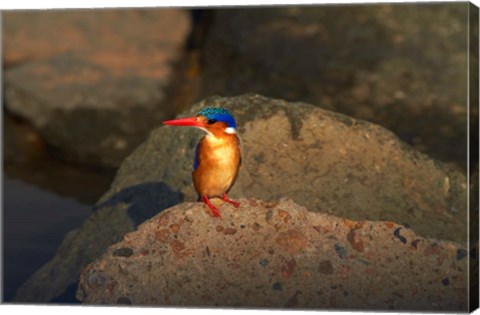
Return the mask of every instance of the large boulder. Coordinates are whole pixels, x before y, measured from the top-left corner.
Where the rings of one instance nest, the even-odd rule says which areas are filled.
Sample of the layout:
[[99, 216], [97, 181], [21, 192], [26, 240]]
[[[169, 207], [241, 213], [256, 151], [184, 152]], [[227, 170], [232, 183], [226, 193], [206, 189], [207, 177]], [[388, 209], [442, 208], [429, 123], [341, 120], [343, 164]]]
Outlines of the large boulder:
[[[214, 95], [238, 95], [252, 92], [288, 100], [299, 100], [379, 124], [393, 131], [404, 141], [436, 159], [453, 163], [466, 170], [467, 130], [465, 126], [467, 111], [467, 74], [469, 21], [468, 15], [470, 2], [457, 3], [435, 3], [293, 6], [215, 10], [204, 19], [209, 25], [209, 30], [198, 44], [201, 55], [197, 93], [190, 95], [190, 102], [184, 102], [184, 96], [179, 93], [181, 103], [185, 104]], [[188, 82], [192, 72], [186, 72], [184, 79]], [[476, 28], [472, 25], [470, 33], [474, 33]]]
[[142, 142], [150, 130], [171, 113], [161, 109], [173, 76], [173, 66], [180, 58], [189, 33], [190, 23], [188, 12], [176, 9], [98, 10], [5, 12], [4, 19], [5, 104], [9, 112], [28, 121], [34, 126], [49, 145], [61, 152], [62, 157], [101, 167], [116, 168], [127, 155]]
[[410, 229], [392, 222], [351, 221], [321, 213], [311, 212], [289, 200], [268, 203], [255, 199], [238, 199], [241, 205], [238, 209], [226, 204], [219, 207], [224, 219], [216, 220], [205, 205], [198, 203], [184, 203], [166, 210], [139, 226], [137, 231], [126, 234], [120, 242], [108, 248], [102, 256], [82, 271], [77, 296], [86, 304], [114, 304], [226, 307], [289, 308], [450, 311], [465, 312], [468, 308], [468, 256], [464, 245], [456, 243], [423, 238]]
[[[195, 115], [204, 106], [220, 106], [230, 109], [237, 121], [242, 144], [243, 161], [237, 181], [230, 193], [231, 198], [247, 197], [270, 201], [288, 198], [312, 211], [319, 211], [351, 220], [381, 220], [394, 221], [412, 228], [419, 236], [463, 242], [467, 240], [467, 187], [465, 175], [416, 151], [401, 141], [391, 132], [379, 126], [304, 103], [292, 103], [256, 95], [245, 95], [236, 97], [215, 97], [199, 102], [181, 116]], [[54, 258], [29, 279], [18, 291], [15, 301], [48, 301], [64, 293], [65, 289], [77, 281], [81, 267], [95, 259], [110, 245], [121, 240], [124, 234], [135, 229], [138, 225], [169, 206], [185, 201], [195, 201], [197, 197], [191, 181], [194, 148], [202, 134], [198, 129], [163, 126], [152, 131], [148, 139], [123, 162], [110, 189], [99, 201], [92, 216], [77, 230], [68, 235]]]
[[[393, 220], [410, 226], [421, 235], [442, 239], [465, 241], [467, 236], [465, 229], [466, 197], [467, 193], [466, 178], [463, 174], [413, 149], [401, 141], [391, 132], [377, 125], [299, 102], [293, 103], [252, 94], [236, 97], [213, 97], [195, 105], [180, 116], [192, 116], [205, 106], [220, 106], [230, 109], [239, 123], [239, 132], [242, 142], [242, 164], [239, 176], [231, 191], [232, 196], [247, 196], [267, 200], [277, 200], [283, 197], [289, 198], [313, 211], [320, 210], [350, 219]], [[101, 202], [106, 202], [121, 195], [122, 191], [145, 183], [162, 181], [173, 191], [183, 194], [183, 200], [195, 200], [197, 196], [191, 183], [194, 147], [203, 133], [194, 128], [162, 127], [153, 131], [148, 140], [126, 159], [113, 182], [111, 190], [102, 197]]]

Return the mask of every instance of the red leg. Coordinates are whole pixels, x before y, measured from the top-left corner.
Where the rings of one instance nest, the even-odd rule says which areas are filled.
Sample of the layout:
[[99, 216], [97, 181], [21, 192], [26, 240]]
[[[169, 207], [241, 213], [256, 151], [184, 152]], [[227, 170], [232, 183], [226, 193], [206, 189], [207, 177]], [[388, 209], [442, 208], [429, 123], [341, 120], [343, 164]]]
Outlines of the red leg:
[[241, 205], [239, 203], [232, 200], [228, 198], [227, 194], [225, 193], [224, 192], [223, 199], [223, 200], [227, 202], [232, 204], [233, 205], [237, 208]]
[[205, 195], [203, 195], [202, 198], [205, 203], [211, 210], [213, 214], [213, 216], [218, 218], [221, 219], [221, 216], [217, 208], [211, 204], [207, 196]]

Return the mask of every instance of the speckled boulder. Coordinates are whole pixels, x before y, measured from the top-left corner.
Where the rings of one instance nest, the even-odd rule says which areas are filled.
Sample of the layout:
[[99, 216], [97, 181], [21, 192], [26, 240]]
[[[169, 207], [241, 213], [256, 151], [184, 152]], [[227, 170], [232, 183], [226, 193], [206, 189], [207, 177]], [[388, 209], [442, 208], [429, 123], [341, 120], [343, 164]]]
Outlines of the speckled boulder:
[[347, 309], [375, 309], [465, 311], [467, 307], [467, 257], [465, 248], [458, 243], [422, 238], [407, 228], [392, 222], [352, 221], [321, 213], [310, 212], [290, 200], [269, 203], [253, 199], [240, 199], [241, 207], [237, 209], [227, 204], [221, 205], [222, 221], [212, 217], [208, 208], [201, 203], [184, 203], [166, 210], [140, 226], [137, 231], [125, 235], [122, 241], [108, 248], [102, 257], [86, 267], [82, 272], [77, 297], [87, 304], [110, 304], [241, 307]]
[[[252, 94], [233, 97], [213, 97], [199, 102], [180, 116], [194, 115], [204, 106], [220, 106], [230, 109], [236, 118], [242, 145], [242, 164], [238, 178], [229, 195], [233, 198], [256, 198], [267, 201], [276, 201], [282, 198], [288, 198], [312, 211], [319, 211], [352, 220], [379, 220], [394, 221], [410, 227], [420, 236], [464, 242], [467, 238], [467, 183], [463, 174], [416, 151], [398, 139], [394, 134], [380, 126], [299, 102], [293, 103]], [[17, 292], [16, 301], [48, 301], [63, 294], [69, 286], [74, 286], [81, 267], [98, 257], [110, 245], [120, 240], [123, 235], [168, 207], [186, 201], [196, 201], [197, 197], [191, 181], [195, 145], [203, 134], [197, 129], [162, 126], [152, 131], [148, 139], [123, 162], [109, 191], [101, 198], [90, 218], [77, 230], [66, 237], [54, 258], [35, 273]]]
[[[274, 201], [286, 197], [313, 211], [321, 211], [350, 219], [390, 220], [410, 226], [422, 236], [461, 241], [466, 241], [467, 184], [465, 175], [417, 151], [403, 142], [390, 131], [378, 125], [299, 102], [289, 102], [253, 94], [234, 97], [212, 97], [196, 104], [180, 116], [192, 116], [205, 106], [218, 106], [230, 109], [236, 118], [242, 145], [242, 163], [238, 178], [231, 191], [233, 197], [253, 197], [269, 201]], [[195, 146], [204, 133], [196, 129], [164, 126], [153, 131], [148, 139], [131, 155], [126, 159], [113, 182], [111, 190], [104, 195], [98, 207], [109, 207], [114, 199], [130, 200], [123, 191], [161, 180], [171, 191], [169, 195], [179, 194], [184, 201], [195, 201], [197, 196], [191, 181], [192, 166]], [[157, 209], [150, 207], [151, 217], [156, 213]]]

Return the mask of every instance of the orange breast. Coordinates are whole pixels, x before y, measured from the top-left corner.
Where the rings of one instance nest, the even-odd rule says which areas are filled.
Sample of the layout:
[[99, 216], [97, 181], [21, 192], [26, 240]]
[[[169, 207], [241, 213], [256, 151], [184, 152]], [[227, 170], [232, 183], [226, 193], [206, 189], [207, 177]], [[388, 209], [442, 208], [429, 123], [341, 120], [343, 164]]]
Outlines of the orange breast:
[[219, 137], [205, 136], [200, 142], [198, 150], [198, 167], [193, 173], [193, 180], [196, 191], [201, 195], [205, 195], [209, 197], [221, 196], [229, 190], [237, 176], [240, 164], [241, 156], [238, 137], [234, 134]]

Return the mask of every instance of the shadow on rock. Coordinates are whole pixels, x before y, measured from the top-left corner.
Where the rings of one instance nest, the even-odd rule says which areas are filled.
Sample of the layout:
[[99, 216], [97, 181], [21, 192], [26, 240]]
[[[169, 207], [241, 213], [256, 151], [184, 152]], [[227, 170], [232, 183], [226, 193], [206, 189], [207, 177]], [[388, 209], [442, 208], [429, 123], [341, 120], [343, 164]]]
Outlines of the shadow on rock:
[[150, 182], [132, 186], [131, 186], [115, 194], [108, 200], [95, 206], [93, 211], [106, 207], [114, 207], [120, 204], [128, 204], [128, 208], [127, 211], [129, 216], [136, 226], [137, 226], [157, 214], [162, 210], [171, 206], [182, 202], [184, 198], [182, 193], [174, 191], [167, 185], [161, 182]]

